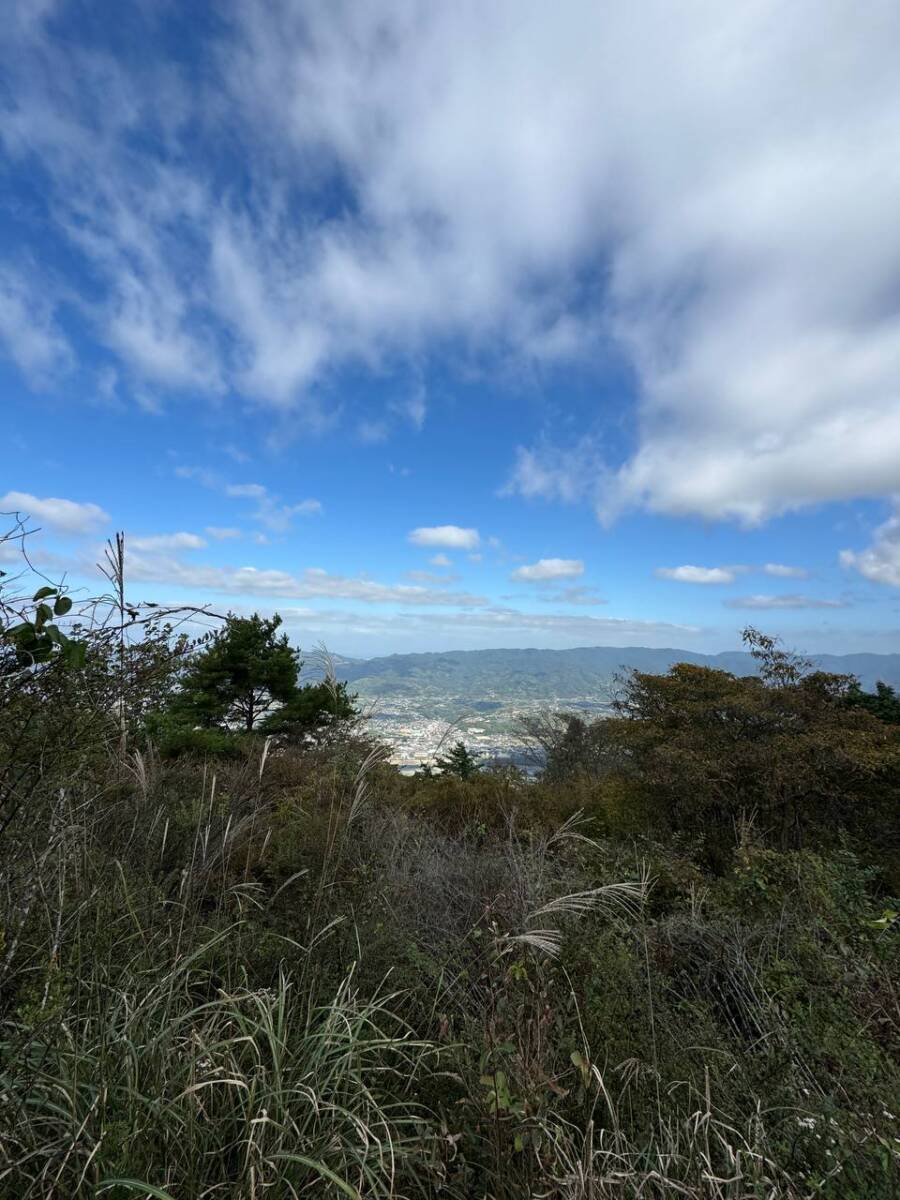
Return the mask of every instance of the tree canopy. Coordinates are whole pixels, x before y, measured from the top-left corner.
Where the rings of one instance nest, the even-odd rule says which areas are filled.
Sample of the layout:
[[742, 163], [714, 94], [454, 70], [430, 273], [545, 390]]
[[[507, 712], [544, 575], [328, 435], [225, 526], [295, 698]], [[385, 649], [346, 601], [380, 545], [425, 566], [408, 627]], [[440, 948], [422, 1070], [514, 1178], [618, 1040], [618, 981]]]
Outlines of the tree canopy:
[[854, 677], [821, 672], [779, 647], [775, 640], [750, 629], [744, 637], [759, 665], [759, 674], [745, 677], [690, 663], [675, 664], [665, 675], [633, 671], [624, 682], [612, 717], [587, 724], [577, 716], [561, 717], [541, 731], [546, 745], [546, 780], [618, 778], [632, 783], [635, 802], [651, 806], [661, 827], [681, 830], [725, 847], [733, 845], [743, 819], [752, 819], [770, 842], [786, 850], [807, 844], [810, 835], [834, 837], [843, 829], [863, 833], [872, 822], [897, 836], [895, 788], [900, 767], [900, 735], [891, 721], [898, 698], [884, 685], [874, 694], [863, 693]]
[[462, 741], [458, 740], [445, 755], [438, 757], [435, 761], [435, 766], [444, 774], [452, 775], [464, 780], [469, 778], [478, 773], [480, 767], [477, 759], [468, 749]]
[[282, 623], [278, 613], [268, 619], [255, 614], [247, 618], [229, 614], [223, 627], [214, 634], [207, 645], [195, 652], [182, 675], [179, 692], [168, 708], [176, 725], [208, 730], [258, 732], [286, 738], [320, 738], [356, 719], [355, 697], [348, 694], [345, 684], [329, 679], [303, 685], [298, 682], [302, 665], [299, 652], [291, 646], [286, 633], [278, 633]]
[[201, 727], [240, 727], [250, 732], [275, 708], [292, 700], [296, 693], [300, 664], [298, 652], [291, 646], [286, 634], [277, 632], [282, 623], [279, 614], [267, 619], [255, 614], [246, 618], [229, 614], [223, 627], [212, 638], [210, 644], [196, 654], [185, 672], [177, 708], [185, 716]]

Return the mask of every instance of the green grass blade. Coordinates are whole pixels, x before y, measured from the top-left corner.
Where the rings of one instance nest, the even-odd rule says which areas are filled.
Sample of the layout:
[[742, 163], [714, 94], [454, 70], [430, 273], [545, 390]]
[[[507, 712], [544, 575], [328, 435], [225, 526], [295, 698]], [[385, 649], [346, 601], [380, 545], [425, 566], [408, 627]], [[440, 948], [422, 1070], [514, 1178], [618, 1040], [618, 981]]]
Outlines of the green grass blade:
[[281, 1159], [301, 1164], [317, 1172], [324, 1178], [335, 1184], [342, 1192], [353, 1200], [361, 1200], [360, 1194], [356, 1188], [341, 1178], [329, 1168], [323, 1164], [307, 1157], [293, 1153], [283, 1152], [270, 1156], [274, 1159]]
[[98, 1186], [98, 1193], [108, 1190], [113, 1187], [124, 1187], [130, 1190], [143, 1193], [158, 1200], [174, 1200], [171, 1194], [155, 1186], [139, 1180], [128, 1178], [113, 1178], [101, 1182]]

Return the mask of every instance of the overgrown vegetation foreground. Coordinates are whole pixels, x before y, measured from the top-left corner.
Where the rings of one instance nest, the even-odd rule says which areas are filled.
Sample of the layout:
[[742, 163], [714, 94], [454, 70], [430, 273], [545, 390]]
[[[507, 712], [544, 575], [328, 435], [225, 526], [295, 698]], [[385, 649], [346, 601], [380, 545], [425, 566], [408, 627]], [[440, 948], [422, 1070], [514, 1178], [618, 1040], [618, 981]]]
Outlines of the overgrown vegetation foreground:
[[[327, 682], [302, 695], [289, 668], [265, 680], [232, 652], [245, 635], [282, 647], [275, 627], [235, 625], [197, 647], [176, 636], [174, 615], [123, 602], [120, 556], [112, 559], [113, 594], [63, 631], [69, 598], [6, 580], [2, 620], [0, 742], [0, 1195], [12, 1197], [549, 1197], [572, 1200], [624, 1197], [895, 1197], [900, 1189], [900, 1004], [897, 966], [898, 728], [889, 690], [867, 698], [848, 680], [819, 676], [752, 632], [763, 675], [750, 681], [694, 667], [625, 681], [618, 717], [595, 725], [552, 717], [529, 731], [547, 757], [543, 777], [534, 782], [507, 768], [477, 768], [457, 753], [444, 775], [401, 777], [353, 718], [351, 699]], [[262, 733], [275, 687], [282, 688], [282, 718]]]

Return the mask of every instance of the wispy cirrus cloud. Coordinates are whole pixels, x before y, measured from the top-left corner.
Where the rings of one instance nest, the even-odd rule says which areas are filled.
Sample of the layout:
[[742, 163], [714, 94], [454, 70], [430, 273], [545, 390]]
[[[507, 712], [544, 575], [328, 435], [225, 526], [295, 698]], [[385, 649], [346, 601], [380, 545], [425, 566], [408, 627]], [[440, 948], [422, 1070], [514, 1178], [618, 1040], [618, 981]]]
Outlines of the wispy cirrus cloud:
[[687, 564], [674, 567], [657, 567], [654, 572], [657, 578], [678, 582], [705, 585], [732, 584], [738, 577], [759, 571], [773, 578], [796, 579], [809, 579], [809, 571], [802, 567], [771, 563], [767, 563], [761, 566], [742, 564], [710, 567]]
[[475, 550], [480, 543], [480, 536], [477, 529], [461, 527], [454, 525], [442, 525], [430, 527], [418, 527], [409, 532], [407, 539], [411, 544], [422, 547], [443, 547], [460, 550]]
[[617, 617], [597, 617], [586, 614], [542, 613], [525, 612], [514, 607], [490, 606], [469, 611], [443, 612], [404, 612], [398, 615], [370, 612], [349, 614], [345, 611], [279, 609], [288, 628], [322, 631], [330, 636], [377, 638], [381, 643], [387, 638], [394, 642], [420, 637], [432, 646], [438, 637], [442, 646], [479, 644], [485, 646], [528, 646], [537, 634], [549, 644], [563, 646], [586, 645], [632, 645], [669, 646], [691, 641], [701, 632], [696, 626]]
[[430, 584], [435, 586], [444, 587], [459, 581], [461, 577], [459, 575], [446, 573], [442, 574], [432, 571], [413, 569], [406, 573], [406, 577], [417, 583], [426, 584]]
[[28, 269], [16, 270], [10, 266], [0, 267], [0, 351], [13, 361], [33, 387], [40, 389], [47, 386], [73, 362], [73, 355], [69, 342], [57, 321], [52, 303], [48, 300], [47, 287], [39, 272], [31, 263]]
[[538, 599], [545, 603], [553, 603], [567, 605], [591, 607], [604, 605], [608, 602], [603, 597], [598, 588], [585, 585], [578, 585], [565, 588], [559, 592], [538, 595]]
[[310, 498], [295, 504], [283, 504], [279, 497], [272, 495], [265, 486], [258, 483], [231, 485], [225, 486], [225, 493], [228, 497], [253, 500], [256, 506], [253, 518], [272, 533], [285, 533], [289, 531], [295, 518], [317, 516], [323, 513], [323, 506], [319, 500]]
[[178, 533], [141, 536], [131, 536], [127, 538], [127, 544], [131, 549], [139, 551], [160, 552], [191, 550], [203, 549], [208, 544], [203, 538], [195, 534], [183, 531]]
[[769, 562], [765, 564], [762, 569], [764, 573], [772, 577], [779, 578], [808, 579], [810, 573], [808, 569], [802, 567]]
[[362, 577], [348, 577], [312, 567], [297, 573], [251, 566], [226, 567], [186, 562], [173, 556], [136, 553], [127, 546], [129, 579], [136, 582], [176, 586], [194, 591], [199, 595], [219, 594], [294, 599], [324, 599], [358, 601], [368, 604], [432, 607], [474, 608], [487, 605], [486, 598], [468, 593], [443, 590], [416, 585], [386, 584]]
[[723, 602], [725, 606], [732, 609], [761, 610], [825, 609], [830, 610], [850, 607], [850, 601], [840, 599], [822, 598], [793, 593], [789, 594], [772, 595], [758, 594], [728, 598]]
[[[280, 497], [274, 494], [264, 485], [257, 482], [237, 484], [227, 482], [216, 472], [203, 467], [182, 464], [175, 468], [175, 475], [179, 478], [196, 481], [208, 489], [222, 492], [228, 498], [254, 502], [253, 519], [273, 534], [283, 534], [289, 531], [295, 518], [303, 518], [322, 515], [325, 509], [319, 500], [311, 498], [292, 504], [284, 504]], [[236, 536], [235, 532], [228, 528], [225, 536]], [[223, 534], [211, 534], [221, 540]]]
[[521, 566], [512, 572], [510, 578], [516, 581], [527, 582], [547, 582], [580, 577], [584, 572], [584, 564], [582, 560], [577, 560], [557, 558], [544, 558], [534, 563]]
[[742, 566], [716, 567], [707, 567], [688, 564], [672, 567], [660, 567], [655, 569], [654, 573], [658, 578], [676, 582], [705, 585], [715, 585], [728, 584], [734, 582], [738, 574], [744, 573], [748, 568]]

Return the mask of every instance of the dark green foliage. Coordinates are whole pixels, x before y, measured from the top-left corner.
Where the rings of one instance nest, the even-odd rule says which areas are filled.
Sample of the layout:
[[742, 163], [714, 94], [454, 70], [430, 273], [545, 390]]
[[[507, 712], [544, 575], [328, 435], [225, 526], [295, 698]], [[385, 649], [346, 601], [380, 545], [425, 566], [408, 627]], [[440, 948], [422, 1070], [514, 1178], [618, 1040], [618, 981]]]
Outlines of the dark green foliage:
[[570, 781], [579, 777], [586, 779], [600, 779], [627, 765], [627, 758], [616, 738], [608, 736], [614, 727], [604, 720], [589, 722], [576, 714], [560, 714], [551, 736], [546, 739], [543, 748], [545, 754], [543, 776], [547, 782]]
[[[280, 742], [316, 741], [348, 734], [359, 716], [345, 684], [329, 678], [316, 684], [299, 685], [300, 658], [285, 634], [277, 634], [282, 621], [277, 614], [268, 620], [256, 614], [246, 618], [230, 615], [221, 629], [190, 657], [180, 680], [180, 688], [150, 722], [147, 731], [159, 738], [166, 752], [179, 753], [190, 747], [226, 748], [235, 729], [277, 736]], [[197, 729], [218, 733], [217, 741], [197, 739]]]
[[195, 655], [184, 676], [176, 711], [185, 721], [205, 727], [229, 727], [237, 725], [251, 732], [276, 707], [291, 700], [296, 695], [299, 664], [298, 654], [290, 645], [287, 634], [277, 635], [282, 620], [277, 614], [267, 619], [255, 614], [247, 618], [229, 615], [223, 628], [214, 634], [209, 645]]
[[435, 765], [441, 772], [465, 780], [470, 778], [479, 771], [479, 763], [462, 741], [457, 741], [446, 754], [436, 758]]
[[846, 704], [853, 681], [848, 677], [813, 672], [753, 631], [747, 631], [760, 665], [760, 675], [743, 677], [687, 663], [676, 665], [664, 676], [632, 672], [616, 704], [617, 716], [588, 727], [571, 718], [547, 756], [550, 777], [560, 779], [614, 772], [632, 783], [656, 812], [656, 828], [705, 835], [712, 846], [732, 847], [741, 820], [752, 817], [768, 841], [785, 849], [834, 838], [841, 829], [869, 839], [873, 821], [893, 840], [896, 836], [896, 794], [900, 776], [900, 733], [859, 706]]
[[50, 662], [55, 657], [59, 657], [67, 667], [77, 668], [85, 665], [86, 642], [66, 635], [52, 619], [67, 616], [72, 607], [72, 600], [58, 588], [45, 585], [32, 596], [33, 612], [24, 619], [2, 620], [8, 616], [0, 595], [0, 672], [5, 674]]
[[187, 724], [180, 714], [171, 715], [164, 712], [156, 712], [148, 715], [143, 727], [144, 737], [167, 758], [175, 758], [185, 755], [196, 755], [218, 759], [241, 758], [245, 752], [245, 746], [248, 736], [246, 731], [224, 729], [217, 727], [197, 727]]
[[301, 741], [308, 739], [318, 741], [345, 733], [358, 717], [355, 705], [356, 697], [348, 694], [346, 684], [327, 679], [319, 683], [302, 686], [279, 708], [265, 717], [259, 726], [263, 732], [278, 735], [282, 740]]
[[883, 721], [893, 725], [900, 725], [900, 698], [893, 687], [881, 681], [876, 682], [875, 693], [865, 692], [855, 680], [847, 691], [846, 702], [849, 706], [862, 708]]

